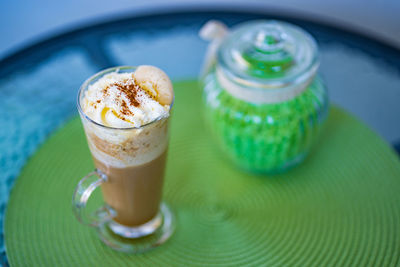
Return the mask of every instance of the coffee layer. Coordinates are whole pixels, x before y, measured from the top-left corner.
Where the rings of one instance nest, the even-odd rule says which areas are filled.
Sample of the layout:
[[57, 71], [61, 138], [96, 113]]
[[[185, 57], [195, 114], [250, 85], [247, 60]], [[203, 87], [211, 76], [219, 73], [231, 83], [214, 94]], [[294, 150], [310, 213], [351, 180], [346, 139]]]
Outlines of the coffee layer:
[[107, 175], [108, 179], [107, 183], [102, 184], [102, 189], [104, 198], [107, 204], [111, 206], [116, 211], [117, 217], [113, 219], [122, 225], [131, 226], [135, 226], [143, 224], [154, 218], [158, 212], [162, 194], [163, 181], [166, 156], [166, 151], [160, 155], [160, 156], [148, 163], [134, 167], [122, 168], [116, 168], [105, 165], [94, 157], [95, 166]]

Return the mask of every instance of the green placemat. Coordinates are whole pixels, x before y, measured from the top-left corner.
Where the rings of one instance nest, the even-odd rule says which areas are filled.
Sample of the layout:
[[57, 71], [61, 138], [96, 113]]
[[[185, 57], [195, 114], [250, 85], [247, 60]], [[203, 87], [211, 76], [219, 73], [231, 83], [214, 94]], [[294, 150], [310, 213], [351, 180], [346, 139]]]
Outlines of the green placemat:
[[78, 180], [93, 168], [80, 120], [76, 117], [47, 141], [25, 167], [12, 192], [6, 215], [5, 236], [8, 257], [12, 266], [121, 266], [125, 264], [161, 266], [170, 265], [188, 266], [213, 265], [249, 265], [348, 266], [400, 266], [400, 160], [383, 140], [356, 119], [337, 108], [333, 107], [319, 143], [303, 164], [287, 173], [271, 177], [248, 174], [234, 167], [222, 157], [209, 139], [203, 126], [200, 109], [200, 91], [194, 82], [176, 83], [176, 103], [172, 125], [170, 147], [165, 190], [165, 198], [175, 210], [178, 224], [176, 233], [165, 245], [143, 255], [129, 255], [113, 251], [101, 243], [95, 231], [78, 223], [71, 211], [71, 197]]

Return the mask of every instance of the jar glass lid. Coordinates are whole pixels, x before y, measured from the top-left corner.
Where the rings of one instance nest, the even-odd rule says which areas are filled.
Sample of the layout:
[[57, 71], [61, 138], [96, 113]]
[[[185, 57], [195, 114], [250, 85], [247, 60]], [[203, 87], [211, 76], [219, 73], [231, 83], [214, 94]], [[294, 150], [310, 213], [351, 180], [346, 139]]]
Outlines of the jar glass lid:
[[317, 46], [315, 40], [306, 32], [297, 26], [284, 22], [259, 20], [261, 21], [253, 21], [241, 24], [234, 28], [221, 44], [218, 50], [217, 59], [218, 63], [230, 78], [246, 86], [266, 88], [281, 88], [296, 83], [301, 83], [313, 77], [319, 65]]

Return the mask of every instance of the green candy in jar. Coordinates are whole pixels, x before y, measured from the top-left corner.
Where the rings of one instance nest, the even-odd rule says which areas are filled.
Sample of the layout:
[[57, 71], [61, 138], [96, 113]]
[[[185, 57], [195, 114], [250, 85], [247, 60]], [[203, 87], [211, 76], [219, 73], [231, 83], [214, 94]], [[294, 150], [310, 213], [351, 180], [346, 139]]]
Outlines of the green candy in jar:
[[206, 58], [204, 71], [202, 79], [204, 87], [203, 93], [205, 117], [211, 132], [226, 155], [239, 166], [251, 171], [267, 173], [281, 172], [303, 161], [317, 138], [328, 112], [328, 98], [326, 88], [316, 74], [319, 64], [317, 46], [315, 41], [307, 32], [291, 24], [278, 21], [266, 21], [261, 20], [243, 23], [228, 31], [225, 25], [212, 20], [204, 26], [200, 33], [201, 37], [211, 41]]

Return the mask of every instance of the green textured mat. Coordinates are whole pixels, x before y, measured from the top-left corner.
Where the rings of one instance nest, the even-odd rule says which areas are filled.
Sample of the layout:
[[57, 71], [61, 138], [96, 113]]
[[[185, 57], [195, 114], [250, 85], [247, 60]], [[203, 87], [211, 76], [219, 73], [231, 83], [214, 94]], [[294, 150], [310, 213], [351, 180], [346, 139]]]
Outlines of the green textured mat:
[[172, 121], [171, 138], [165, 190], [165, 198], [175, 210], [178, 224], [174, 236], [163, 246], [145, 254], [139, 255], [129, 255], [113, 251], [102, 244], [95, 231], [78, 223], [71, 211], [71, 197], [78, 180], [93, 168], [80, 120], [76, 117], [47, 141], [25, 167], [12, 192], [6, 215], [5, 238], [9, 262], [14, 266], [121, 266], [125, 264], [161, 266], [170, 265], [242, 265], [355, 266], [400, 266], [400, 160], [383, 140], [357, 120], [341, 110], [333, 107], [319, 143], [305, 163], [287, 173], [272, 177], [247, 174], [234, 167], [219, 154], [203, 128], [200, 107], [200, 91], [194, 82], [176, 83], [176, 104]]

